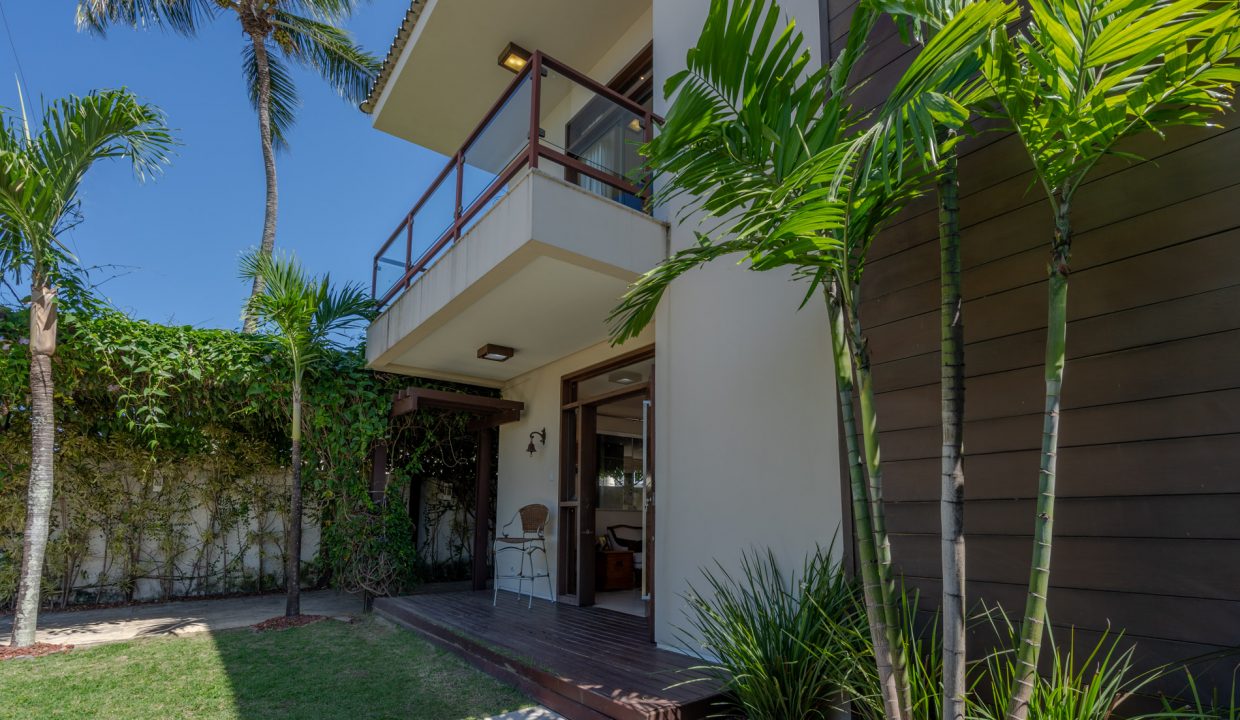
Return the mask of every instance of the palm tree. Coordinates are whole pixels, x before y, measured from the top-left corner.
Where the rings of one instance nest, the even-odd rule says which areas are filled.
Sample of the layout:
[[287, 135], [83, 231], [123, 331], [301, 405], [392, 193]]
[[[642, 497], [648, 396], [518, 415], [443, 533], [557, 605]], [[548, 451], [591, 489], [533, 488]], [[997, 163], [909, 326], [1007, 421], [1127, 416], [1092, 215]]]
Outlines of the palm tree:
[[[700, 212], [719, 223], [694, 246], [675, 255], [640, 279], [613, 312], [613, 342], [629, 339], [650, 322], [666, 287], [684, 272], [721, 256], [742, 253], [755, 271], [791, 266], [813, 281], [807, 298], [821, 291], [828, 306], [836, 386], [843, 416], [862, 586], [887, 718], [907, 718], [910, 695], [902, 653], [904, 649], [882, 499], [882, 476], [872, 380], [856, 299], [865, 252], [882, 224], [902, 208], [926, 179], [913, 165], [912, 147], [880, 134], [866, 141], [879, 145], [909, 172], [885, 175], [866, 162], [854, 175], [859, 120], [847, 102], [848, 76], [863, 51], [876, 14], [867, 2], [855, 11], [847, 45], [829, 68], [810, 73], [809, 58], [793, 25], [778, 33], [779, 7], [764, 0], [715, 0], [700, 38], [687, 57], [687, 69], [669, 79], [666, 92], [676, 95], [660, 134], [644, 149], [648, 162], [664, 183], [655, 198], [659, 203], [685, 195], [687, 212]], [[988, 32], [1012, 12], [1010, 4], [985, 1], [960, 16], [931, 42], [893, 90], [891, 103], [905, 123], [935, 124], [945, 89], [969, 74], [960, 67], [973, 59]], [[862, 432], [858, 438], [853, 396], [857, 391]]]
[[59, 99], [45, 108], [37, 134], [32, 135], [25, 119], [5, 118], [0, 129], [0, 273], [11, 274], [18, 283], [28, 274], [31, 289], [30, 344], [31, 437], [32, 447], [23, 551], [11, 645], [20, 648], [34, 644], [54, 482], [53, 463], [55, 439], [52, 362], [57, 346], [57, 287], [78, 284], [73, 270], [76, 263], [59, 236], [79, 219], [79, 189], [85, 173], [98, 161], [111, 158], [128, 158], [139, 179], [158, 173], [168, 161], [173, 140], [160, 111], [121, 89]]
[[1013, 34], [998, 34], [985, 54], [981, 84], [971, 101], [982, 103], [1011, 124], [1032, 162], [1036, 179], [1048, 198], [1053, 221], [1048, 278], [1048, 327], [1045, 363], [1045, 404], [1030, 580], [1017, 651], [1017, 668], [1007, 708], [1008, 720], [1025, 720], [1036, 673], [1044, 629], [1051, 562], [1061, 395], [1066, 352], [1067, 296], [1073, 238], [1072, 205], [1076, 192], [1100, 158], [1118, 153], [1114, 146], [1124, 138], [1149, 130], [1159, 133], [1172, 126], [1208, 126], [1216, 115], [1227, 109], [1240, 73], [1240, 10], [1235, 3], [1194, 0], [1031, 0], [1029, 25]]
[[[935, 174], [940, 254], [940, 380], [942, 437], [940, 482], [942, 658], [942, 704], [940, 717], [946, 720], [964, 720], [966, 685], [966, 553], [964, 531], [964, 504], [963, 427], [965, 394], [964, 327], [957, 145], [961, 138], [952, 125], [961, 125], [970, 113], [951, 97], [937, 98], [937, 112], [956, 116], [952, 123], [909, 123], [900, 106], [887, 102], [867, 136], [859, 141], [867, 156], [863, 162], [883, 173], [899, 175], [904, 169], [888, 148], [899, 147], [905, 137], [922, 150], [927, 169]], [[973, 1], [967, 0], [883, 0], [882, 9], [892, 15], [906, 38], [910, 37], [923, 45]], [[976, 71], [971, 63], [961, 69]]]
[[303, 501], [301, 481], [302, 459], [301, 441], [303, 389], [306, 371], [323, 359], [331, 349], [338, 347], [343, 333], [367, 321], [372, 313], [373, 303], [360, 286], [350, 283], [339, 289], [332, 288], [329, 274], [317, 279], [308, 276], [292, 256], [273, 256], [254, 251], [241, 259], [241, 275], [243, 279], [265, 278], [263, 292], [250, 299], [247, 310], [262, 326], [274, 331], [287, 354], [292, 372], [291, 401], [291, 491], [287, 551], [286, 582], [287, 593], [286, 616], [300, 615], [300, 567]]
[[[119, 23], [133, 27], [160, 26], [186, 36], [195, 36], [201, 23], [214, 19], [231, 10], [248, 40], [242, 52], [242, 69], [251, 102], [257, 112], [264, 165], [266, 193], [260, 251], [270, 257], [275, 244], [278, 198], [275, 151], [287, 147], [287, 136], [294, 122], [299, 99], [292, 77], [283, 59], [314, 69], [344, 99], [354, 104], [365, 98], [377, 75], [380, 62], [354, 42], [350, 33], [338, 27], [359, 5], [361, 0], [78, 0], [77, 26], [102, 35], [108, 27]], [[254, 277], [250, 297], [257, 297], [263, 290], [264, 277]], [[244, 331], [254, 332], [257, 321], [248, 315], [244, 320]]]

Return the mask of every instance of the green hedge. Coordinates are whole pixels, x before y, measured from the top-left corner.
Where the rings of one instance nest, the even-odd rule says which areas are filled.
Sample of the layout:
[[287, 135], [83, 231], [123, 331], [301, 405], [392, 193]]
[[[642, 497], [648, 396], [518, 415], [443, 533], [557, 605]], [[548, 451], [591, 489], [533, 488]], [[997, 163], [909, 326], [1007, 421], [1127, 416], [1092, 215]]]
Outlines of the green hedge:
[[[54, 363], [57, 414], [56, 493], [44, 599], [52, 604], [132, 599], [140, 582], [157, 583], [161, 597], [269, 589], [279, 586], [283, 561], [282, 517], [286, 513], [288, 446], [288, 370], [280, 347], [270, 337], [140, 322], [113, 310], [91, 307], [62, 310], [59, 348]], [[466, 437], [463, 416], [422, 412], [389, 427], [390, 397], [415, 380], [368, 371], [360, 347], [335, 353], [309, 376], [305, 405], [305, 485], [308, 511], [321, 527], [320, 553], [306, 576], [309, 583], [332, 583], [352, 590], [361, 585], [380, 592], [398, 591], [416, 581], [417, 556], [403, 494], [411, 476], [442, 462], [454, 438]], [[27, 312], [0, 305], [0, 607], [11, 604], [20, 556], [29, 455]], [[380, 439], [394, 446], [393, 480], [379, 502], [369, 494], [370, 452]], [[257, 554], [263, 571], [245, 571], [245, 554]], [[461, 472], [461, 500], [469, 506], [467, 473]]]

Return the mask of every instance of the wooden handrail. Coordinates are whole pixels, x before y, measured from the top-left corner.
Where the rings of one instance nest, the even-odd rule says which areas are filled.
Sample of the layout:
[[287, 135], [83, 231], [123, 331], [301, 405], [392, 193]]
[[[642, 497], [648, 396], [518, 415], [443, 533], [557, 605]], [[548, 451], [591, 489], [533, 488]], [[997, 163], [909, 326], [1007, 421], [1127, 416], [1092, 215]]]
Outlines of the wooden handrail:
[[[467, 225], [523, 167], [537, 168], [540, 156], [622, 192], [641, 197], [648, 197], [644, 189], [624, 178], [588, 164], [542, 142], [540, 132], [542, 82], [547, 70], [555, 71], [570, 81], [642, 118], [645, 124], [644, 139], [649, 142], [653, 123], [662, 123], [662, 119], [631, 99], [537, 50], [466, 138], [375, 254], [372, 261], [372, 294], [381, 308], [410, 285], [417, 275], [425, 271], [430, 262], [450, 244], [460, 239]], [[525, 148], [500, 172], [477, 198], [464, 208], [463, 185], [466, 153], [495, 117], [518, 92], [528, 78], [531, 82], [528, 139]], [[419, 212], [447, 179], [455, 171], [455, 198], [452, 222], [420, 256], [413, 257], [413, 227]], [[377, 285], [379, 265], [403, 230], [405, 235], [405, 271], [381, 296]]]

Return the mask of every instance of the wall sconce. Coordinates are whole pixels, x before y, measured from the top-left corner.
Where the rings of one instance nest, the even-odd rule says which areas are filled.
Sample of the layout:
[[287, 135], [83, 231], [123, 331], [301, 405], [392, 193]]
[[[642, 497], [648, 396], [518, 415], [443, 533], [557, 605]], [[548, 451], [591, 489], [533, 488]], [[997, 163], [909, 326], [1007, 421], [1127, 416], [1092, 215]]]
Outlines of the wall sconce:
[[499, 56], [498, 63], [500, 66], [516, 74], [523, 70], [531, 57], [531, 53], [513, 42], [509, 42], [505, 47]]
[[530, 455], [532, 457], [537, 450], [534, 442], [535, 436], [539, 437], [541, 444], [545, 447], [546, 439], [546, 429], [544, 428], [539, 431], [534, 431], [529, 434], [529, 443], [526, 450]]
[[499, 362], [503, 362], [513, 357], [515, 350], [510, 347], [488, 343], [477, 350], [477, 358]]

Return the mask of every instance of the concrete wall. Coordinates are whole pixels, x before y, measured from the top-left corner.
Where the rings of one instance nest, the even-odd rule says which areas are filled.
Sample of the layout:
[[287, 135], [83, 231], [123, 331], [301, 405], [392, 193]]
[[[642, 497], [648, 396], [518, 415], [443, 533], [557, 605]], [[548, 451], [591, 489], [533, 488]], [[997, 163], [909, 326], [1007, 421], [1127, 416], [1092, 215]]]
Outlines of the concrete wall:
[[[556, 512], [559, 482], [561, 380], [563, 376], [629, 351], [649, 345], [654, 339], [653, 329], [617, 349], [601, 343], [517, 377], [502, 386], [503, 398], [525, 402], [525, 409], [521, 421], [501, 426], [499, 441], [497, 507], [497, 530], [512, 519], [520, 507], [530, 503], [542, 503], [552, 510], [548, 529], [547, 551], [553, 589], [555, 585], [557, 542]], [[505, 553], [498, 558], [500, 574], [508, 574], [515, 570], [518, 553]], [[532, 457], [526, 452], [531, 432], [544, 429], [548, 432], [545, 446], [535, 440], [537, 451]], [[549, 597], [547, 584], [540, 579], [536, 584], [535, 596]], [[516, 590], [517, 581], [505, 580], [500, 583], [501, 589]]]
[[[771, 547], [787, 569], [799, 568], [804, 554], [831, 542], [841, 523], [837, 418], [825, 309], [814, 303], [797, 312], [805, 287], [781, 273], [752, 273], [724, 259], [675, 281], [661, 305], [656, 324], [656, 639], [662, 646], [676, 646], [675, 628], [685, 626], [683, 594], [700, 578], [700, 569], [715, 560], [733, 568], [743, 549]], [[683, 67], [686, 50], [695, 43], [705, 17], [708, 0], [656, 0], [654, 7], [654, 45], [656, 112], [665, 113], [668, 106], [660, 91], [665, 78]], [[818, 49], [818, 0], [784, 0], [783, 9], [797, 19], [816, 57]], [[671, 226], [671, 250], [683, 249], [693, 241], [693, 222]], [[667, 217], [675, 218], [674, 208], [666, 208]]]

